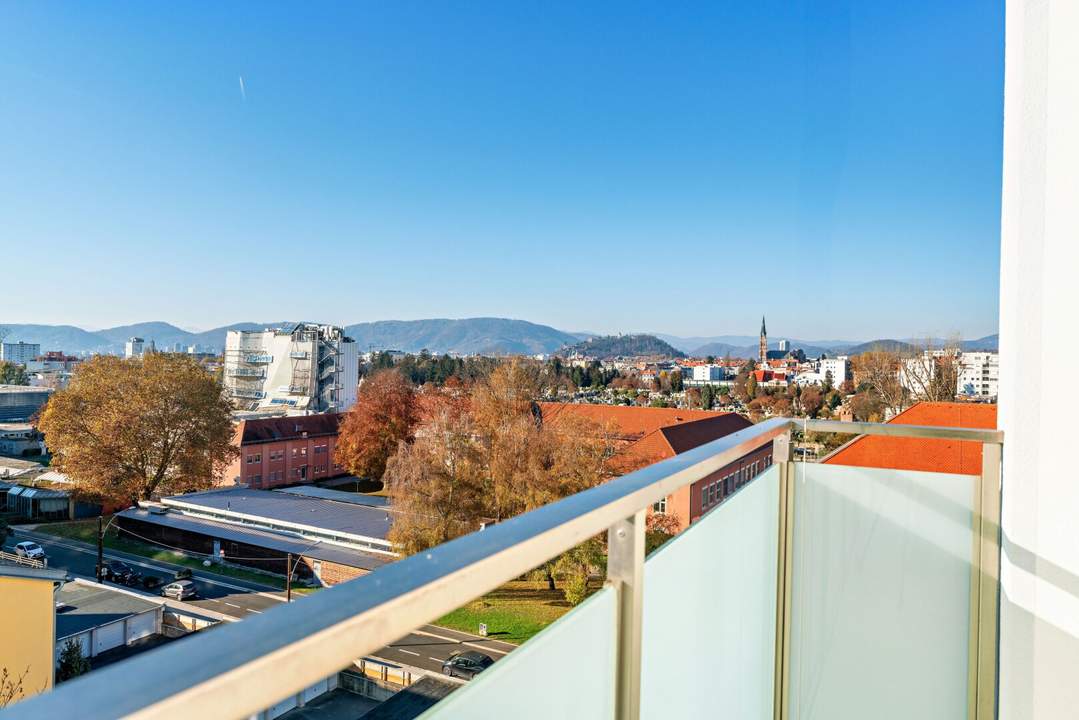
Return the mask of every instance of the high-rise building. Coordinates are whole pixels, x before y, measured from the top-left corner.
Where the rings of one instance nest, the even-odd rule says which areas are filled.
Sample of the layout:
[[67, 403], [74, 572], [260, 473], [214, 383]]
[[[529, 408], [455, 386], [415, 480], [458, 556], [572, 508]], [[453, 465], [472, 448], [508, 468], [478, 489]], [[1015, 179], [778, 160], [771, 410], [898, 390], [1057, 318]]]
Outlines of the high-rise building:
[[783, 352], [787, 352], [790, 350], [789, 341], [790, 340], [784, 339], [778, 341], [778, 349]]
[[41, 354], [40, 344], [20, 342], [14, 343], [0, 343], [0, 360], [18, 364], [25, 365]]
[[144, 339], [137, 337], [131, 337], [125, 344], [125, 349], [124, 354], [125, 358], [140, 357], [143, 355], [144, 349]]
[[346, 411], [355, 402], [358, 383], [358, 351], [356, 343], [337, 326], [302, 323], [290, 328], [267, 329], [260, 331], [228, 331], [224, 359], [224, 385], [238, 409], [247, 410], [281, 409], [294, 414]]

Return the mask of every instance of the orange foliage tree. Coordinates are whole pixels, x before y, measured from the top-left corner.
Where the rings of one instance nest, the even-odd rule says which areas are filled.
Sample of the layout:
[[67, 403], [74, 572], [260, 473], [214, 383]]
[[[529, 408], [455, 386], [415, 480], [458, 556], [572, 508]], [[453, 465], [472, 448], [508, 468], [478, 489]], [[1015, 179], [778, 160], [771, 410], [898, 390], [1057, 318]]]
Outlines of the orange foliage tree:
[[411, 440], [418, 420], [416, 393], [412, 385], [396, 369], [385, 369], [377, 372], [365, 380], [359, 390], [356, 402], [346, 415], [341, 425], [335, 452], [335, 461], [357, 476], [378, 479], [382, 478], [386, 470], [387, 462], [397, 451], [400, 444]]

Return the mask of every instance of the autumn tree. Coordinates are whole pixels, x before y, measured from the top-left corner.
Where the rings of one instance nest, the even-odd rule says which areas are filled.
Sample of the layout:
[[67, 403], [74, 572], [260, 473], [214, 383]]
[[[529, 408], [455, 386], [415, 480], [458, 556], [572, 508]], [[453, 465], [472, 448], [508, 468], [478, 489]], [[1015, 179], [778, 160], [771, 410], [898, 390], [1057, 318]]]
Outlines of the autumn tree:
[[799, 402], [803, 411], [808, 417], [812, 418], [816, 417], [824, 405], [824, 396], [818, 388], [814, 387], [808, 387], [802, 390], [799, 400]]
[[398, 452], [389, 459], [383, 479], [395, 512], [394, 522], [388, 538], [408, 555], [418, 552], [478, 529], [486, 516], [486, 472], [483, 448], [477, 440], [469, 417], [445, 409], [433, 417], [413, 443], [401, 443]]
[[927, 340], [909, 352], [900, 355], [900, 379], [905, 388], [909, 390], [914, 397], [930, 401], [954, 401], [957, 390], [959, 367], [959, 355], [957, 344], [939, 349], [935, 347], [932, 341]]
[[53, 467], [68, 475], [82, 493], [119, 502], [130, 502], [160, 495], [208, 489], [238, 452], [232, 445], [231, 407], [219, 384], [193, 359], [185, 354], [149, 353], [141, 358], [123, 359], [102, 354], [84, 362], [66, 390], [57, 391], [48, 402], [38, 424], [53, 455]]
[[881, 347], [854, 357], [852, 365], [860, 383], [876, 396], [884, 407], [894, 415], [902, 411], [909, 403], [909, 393], [899, 380], [899, 373], [902, 359], [899, 352]]
[[386, 471], [387, 461], [396, 452], [401, 442], [411, 440], [418, 418], [416, 394], [410, 382], [396, 369], [384, 369], [376, 372], [365, 380], [359, 389], [356, 402], [346, 415], [341, 425], [335, 452], [335, 461], [357, 476], [380, 479]]
[[543, 390], [542, 377], [529, 365], [514, 360], [497, 367], [487, 380], [474, 386], [465, 406], [431, 419], [417, 429], [414, 443], [402, 443], [396, 455], [388, 462], [384, 481], [395, 506], [405, 511], [395, 522], [390, 538], [408, 552], [414, 552], [474, 530], [483, 522], [504, 520], [600, 483], [605, 478], [605, 462], [609, 455], [608, 441], [601, 429], [573, 415], [544, 422], [535, 401]]

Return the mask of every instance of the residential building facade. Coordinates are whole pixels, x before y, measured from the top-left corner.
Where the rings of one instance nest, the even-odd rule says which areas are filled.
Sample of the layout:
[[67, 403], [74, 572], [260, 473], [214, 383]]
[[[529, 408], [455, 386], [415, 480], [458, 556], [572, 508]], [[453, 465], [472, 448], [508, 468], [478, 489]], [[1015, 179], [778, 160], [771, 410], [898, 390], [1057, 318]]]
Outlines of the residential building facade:
[[963, 352], [959, 359], [957, 386], [957, 395], [966, 397], [987, 398], [996, 398], [999, 391], [999, 354], [992, 352]]
[[131, 337], [125, 342], [124, 357], [127, 358], [140, 357], [143, 355], [145, 342], [143, 338], [135, 337]]
[[26, 365], [36, 357], [40, 355], [40, 344], [34, 343], [26, 343], [21, 341], [14, 343], [0, 343], [0, 361], [4, 361], [22, 365]]
[[355, 402], [358, 384], [359, 358], [356, 343], [338, 327], [305, 323], [290, 328], [255, 331], [228, 331], [224, 359], [224, 385], [237, 408], [244, 410], [280, 410], [291, 414], [343, 412]]

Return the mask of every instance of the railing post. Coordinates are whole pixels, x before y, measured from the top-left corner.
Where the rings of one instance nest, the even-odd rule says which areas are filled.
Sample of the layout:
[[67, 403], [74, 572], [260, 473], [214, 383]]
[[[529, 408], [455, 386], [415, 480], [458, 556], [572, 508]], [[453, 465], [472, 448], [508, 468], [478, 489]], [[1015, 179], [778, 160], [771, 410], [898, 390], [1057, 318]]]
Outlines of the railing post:
[[779, 479], [777, 582], [775, 640], [774, 693], [773, 716], [775, 720], [786, 720], [789, 716], [790, 632], [793, 562], [794, 488], [794, 464], [791, 460], [791, 433], [789, 431], [773, 440], [773, 463], [778, 467]]
[[608, 581], [618, 594], [617, 621], [615, 717], [621, 720], [638, 720], [640, 716], [644, 561], [646, 509], [642, 509], [629, 518], [619, 521], [608, 529]]
[[972, 521], [973, 544], [971, 565], [969, 653], [968, 670], [968, 720], [993, 720], [996, 716], [998, 665], [999, 592], [1002, 446], [998, 443], [983, 443], [982, 472], [976, 483]]

